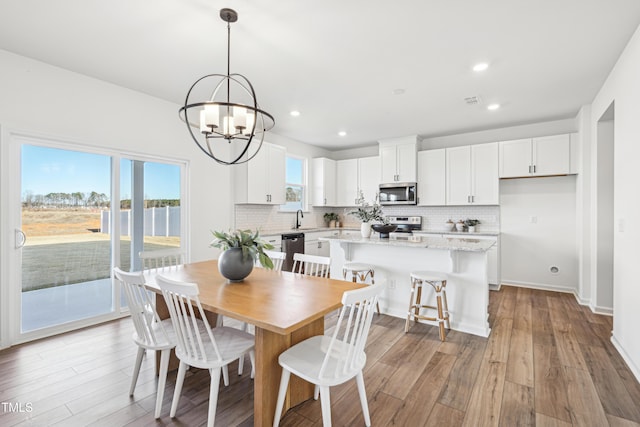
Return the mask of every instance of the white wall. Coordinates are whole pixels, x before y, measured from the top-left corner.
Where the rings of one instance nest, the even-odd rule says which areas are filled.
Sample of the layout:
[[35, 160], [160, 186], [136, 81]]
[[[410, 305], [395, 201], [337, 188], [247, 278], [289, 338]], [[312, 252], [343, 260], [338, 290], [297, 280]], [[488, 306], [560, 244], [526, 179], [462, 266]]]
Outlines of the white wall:
[[[612, 340], [633, 371], [636, 377], [640, 380], [640, 334], [637, 329], [640, 324], [640, 287], [638, 283], [638, 268], [640, 233], [640, 192], [638, 188], [638, 159], [640, 159], [640, 106], [637, 101], [640, 97], [640, 29], [634, 34], [592, 104], [591, 121], [592, 135], [597, 135], [597, 122], [613, 102], [615, 102], [614, 204], [614, 274], [613, 297], [613, 335]], [[598, 138], [593, 138], [590, 148], [593, 157], [597, 152]], [[592, 202], [592, 212], [597, 208]]]
[[[501, 261], [502, 283], [520, 285], [538, 288], [577, 293], [579, 280], [578, 267], [578, 254], [576, 245], [575, 204], [576, 176], [571, 176], [500, 180]], [[550, 269], [555, 266], [559, 270], [557, 274], [552, 273]]]
[[[209, 229], [227, 229], [231, 222], [232, 208], [220, 210], [218, 206], [227, 206], [230, 196], [230, 176], [228, 167], [221, 166], [203, 155], [189, 136], [184, 124], [179, 120], [177, 112], [179, 106], [168, 102], [0, 50], [0, 65], [2, 72], [0, 83], [0, 123], [5, 131], [18, 130], [31, 134], [37, 134], [94, 147], [104, 147], [118, 151], [186, 160], [189, 164], [189, 198], [191, 208], [188, 221], [191, 226], [190, 252], [193, 260], [211, 258]], [[211, 191], [211, 182], [216, 182], [216, 192]], [[2, 176], [2, 186], [6, 185], [8, 176]], [[10, 142], [2, 140], [3, 146]]]

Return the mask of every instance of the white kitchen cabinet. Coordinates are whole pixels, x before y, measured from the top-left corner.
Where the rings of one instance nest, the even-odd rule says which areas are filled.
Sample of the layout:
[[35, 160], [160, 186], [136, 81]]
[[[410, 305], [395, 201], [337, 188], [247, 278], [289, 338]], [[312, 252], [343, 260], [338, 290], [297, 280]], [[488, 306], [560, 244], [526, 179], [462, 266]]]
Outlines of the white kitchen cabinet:
[[551, 136], [499, 142], [500, 178], [563, 175], [575, 173], [575, 167], [572, 168], [572, 146], [572, 136], [575, 140], [576, 135], [564, 134]]
[[321, 237], [331, 236], [334, 233], [331, 231], [323, 231], [321, 232], [313, 232], [305, 233], [305, 254], [324, 256], [329, 257], [329, 242], [317, 240]]
[[371, 204], [375, 200], [379, 190], [379, 185], [381, 182], [381, 175], [380, 156], [376, 156], [372, 157], [358, 158], [358, 186], [365, 200], [366, 201]]
[[446, 205], [499, 205], [498, 153], [498, 143], [493, 143], [456, 147], [446, 149]]
[[417, 138], [413, 136], [411, 137], [399, 138], [380, 142], [379, 148], [381, 165], [381, 177], [382, 183], [403, 182], [415, 182], [417, 179]]
[[274, 246], [274, 248], [270, 250], [275, 251], [281, 251], [281, 235], [280, 234], [276, 235], [267, 235], [261, 236], [262, 240]]
[[446, 149], [437, 149], [418, 152], [418, 177], [417, 181], [418, 205], [427, 206], [442, 206], [446, 204]]
[[235, 203], [260, 204], [266, 204], [277, 205], [285, 203], [285, 177], [286, 151], [284, 147], [264, 142], [260, 150], [253, 159], [246, 163], [234, 166], [235, 188]]
[[359, 185], [358, 180], [358, 159], [351, 159], [336, 161], [336, 206], [355, 206], [358, 195], [358, 189]]
[[336, 162], [336, 206], [341, 206], [348, 207], [357, 205], [360, 192], [362, 192], [364, 200], [371, 204], [375, 201], [380, 182], [380, 169], [379, 156], [345, 160], [340, 160]]
[[312, 163], [313, 189], [312, 202], [314, 206], [336, 206], [336, 161], [326, 158], [313, 158]]

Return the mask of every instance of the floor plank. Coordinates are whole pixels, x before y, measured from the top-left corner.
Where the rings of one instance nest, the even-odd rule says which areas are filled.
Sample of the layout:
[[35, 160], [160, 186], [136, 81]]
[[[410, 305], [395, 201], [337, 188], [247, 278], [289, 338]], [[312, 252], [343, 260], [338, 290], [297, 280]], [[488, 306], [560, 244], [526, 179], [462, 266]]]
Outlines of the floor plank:
[[[492, 333], [488, 339], [449, 330], [445, 342], [440, 342], [437, 327], [421, 324], [413, 325], [409, 333], [404, 334], [404, 320], [383, 315], [375, 315], [366, 349], [365, 385], [373, 425], [386, 426], [534, 425], [540, 427], [595, 426], [640, 427], [640, 385], [610, 341], [612, 325], [611, 317], [593, 314], [587, 307], [579, 306], [573, 295], [505, 286], [499, 291], [490, 293], [490, 318]], [[192, 369], [187, 374], [176, 418], [168, 417], [175, 381], [175, 371], [168, 376], [160, 421], [153, 418], [157, 381], [154, 370], [155, 359], [153, 353], [146, 354], [134, 396], [128, 395], [136, 348], [131, 340], [132, 324], [128, 318], [21, 345], [0, 351], [0, 402], [30, 404], [34, 409], [29, 413], [0, 408], [0, 426], [40, 426], [44, 425], [81, 426], [183, 427], [206, 425], [210, 377], [207, 371]], [[231, 384], [227, 387], [221, 386], [216, 421], [218, 425], [248, 427], [253, 425], [253, 384], [248, 371], [238, 377], [235, 362], [229, 367]], [[331, 389], [332, 416], [334, 425], [364, 425], [355, 380]], [[282, 426], [322, 426], [320, 401], [309, 400], [291, 409], [280, 422]], [[335, 323], [335, 314], [327, 316], [325, 324], [329, 330]]]

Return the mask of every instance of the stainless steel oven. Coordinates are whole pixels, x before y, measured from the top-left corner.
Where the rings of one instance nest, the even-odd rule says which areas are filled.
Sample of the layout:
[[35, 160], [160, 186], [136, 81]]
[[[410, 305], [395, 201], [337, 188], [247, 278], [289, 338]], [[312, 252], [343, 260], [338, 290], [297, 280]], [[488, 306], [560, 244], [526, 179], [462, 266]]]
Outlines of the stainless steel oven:
[[381, 205], [413, 205], [417, 204], [417, 183], [413, 182], [408, 182], [404, 183], [399, 183], [379, 184], [379, 201]]

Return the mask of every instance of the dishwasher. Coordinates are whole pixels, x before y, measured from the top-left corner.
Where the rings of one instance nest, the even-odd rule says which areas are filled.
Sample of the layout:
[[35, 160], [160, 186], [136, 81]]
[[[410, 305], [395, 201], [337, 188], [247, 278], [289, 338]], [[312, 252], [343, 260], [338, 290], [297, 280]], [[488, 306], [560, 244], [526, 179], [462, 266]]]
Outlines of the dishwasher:
[[293, 253], [304, 253], [305, 245], [305, 238], [304, 233], [287, 233], [281, 235], [281, 242], [282, 252], [286, 253], [285, 259], [282, 266], [282, 271], [292, 271], [293, 267]]

